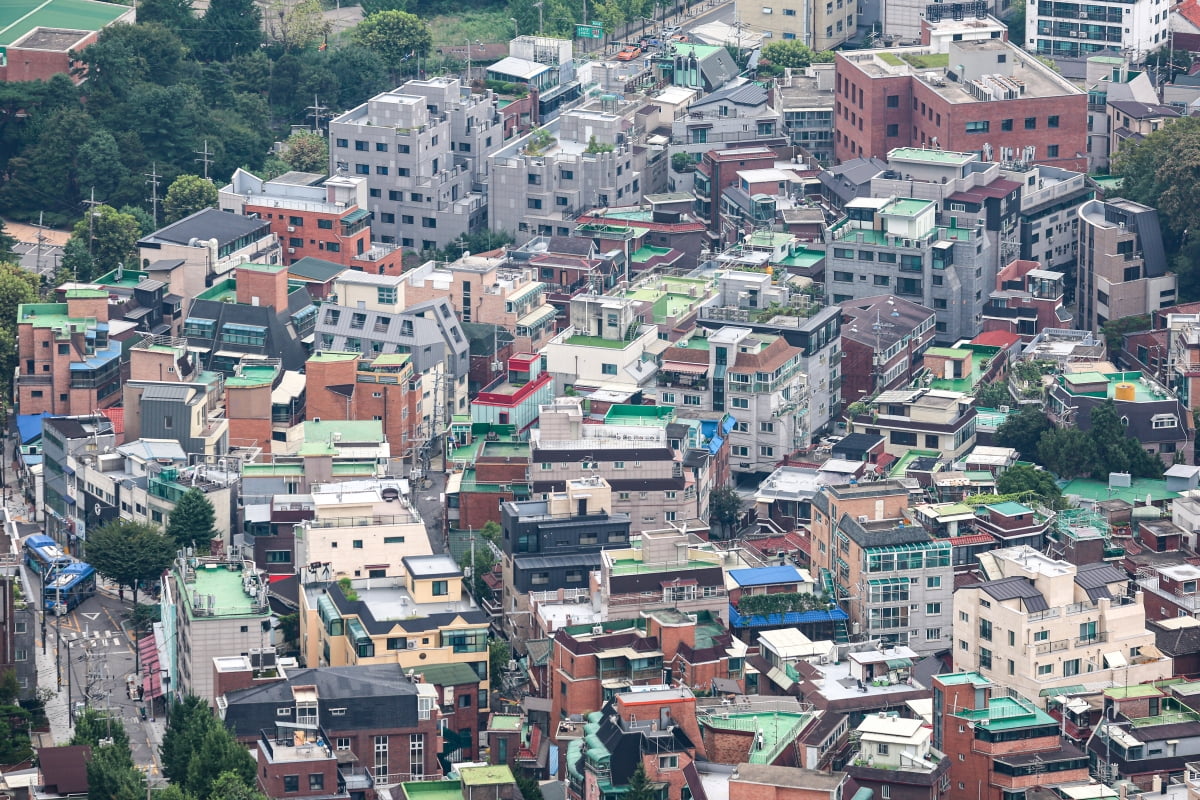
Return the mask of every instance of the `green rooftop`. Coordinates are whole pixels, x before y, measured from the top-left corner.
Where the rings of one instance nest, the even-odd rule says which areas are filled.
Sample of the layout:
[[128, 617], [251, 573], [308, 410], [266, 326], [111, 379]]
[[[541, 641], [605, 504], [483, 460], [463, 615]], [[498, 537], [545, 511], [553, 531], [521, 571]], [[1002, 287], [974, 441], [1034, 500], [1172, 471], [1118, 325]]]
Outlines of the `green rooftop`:
[[881, 209], [881, 213], [903, 216], [915, 216], [925, 211], [935, 205], [933, 201], [917, 199], [904, 198], [895, 200], [889, 203]]
[[1020, 503], [1012, 501], [1003, 502], [986, 505], [985, 507], [995, 511], [1000, 514], [1007, 516], [1018, 516], [1023, 514], [1032, 513], [1032, 509]]
[[751, 247], [763, 247], [773, 249], [777, 247], [785, 247], [794, 241], [796, 237], [789, 233], [770, 231], [753, 231], [744, 241], [745, 245]]
[[1055, 720], [1047, 714], [1026, 701], [1007, 697], [991, 698], [985, 709], [966, 709], [956, 712], [956, 716], [972, 721], [976, 725], [992, 731], [997, 731], [1056, 724]]
[[675, 408], [667, 406], [654, 406], [623, 404], [613, 404], [607, 411], [604, 419], [606, 424], [633, 425], [660, 427], [666, 423], [672, 421], [675, 415]]
[[939, 451], [915, 449], [911, 449], [904, 454], [893, 466], [888, 477], [897, 478], [903, 478], [908, 467], [915, 459], [922, 457], [938, 457], [942, 455]]
[[1060, 487], [1064, 495], [1074, 495], [1096, 502], [1113, 499], [1122, 499], [1134, 505], [1144, 505], [1148, 496], [1152, 502], [1161, 502], [1178, 498], [1179, 494], [1165, 489], [1165, 481], [1141, 478], [1136, 478], [1131, 481], [1131, 487], [1109, 487], [1107, 482], [1088, 479], [1075, 479]]
[[1007, 412], [1003, 412], [997, 409], [978, 407], [976, 409], [976, 421], [977, 427], [988, 428], [998, 428], [1010, 416], [1019, 412], [1020, 406], [1013, 404]]
[[1134, 686], [1112, 687], [1104, 690], [1103, 695], [1116, 699], [1128, 699], [1154, 697], [1163, 695], [1163, 691], [1157, 686], [1150, 684], [1142, 684]]
[[1101, 189], [1106, 192], [1116, 192], [1120, 190], [1123, 180], [1122, 176], [1100, 175], [1090, 175], [1089, 178]]
[[753, 749], [749, 756], [749, 762], [755, 764], [772, 764], [782, 751], [793, 744], [811, 720], [812, 714], [783, 712], [766, 712], [762, 713], [737, 713], [708, 715], [704, 719], [704, 724], [719, 730], [733, 730], [751, 733], [762, 737], [762, 745]]
[[248, 366], [243, 364], [235, 375], [226, 380], [226, 387], [241, 388], [273, 384], [278, 372], [278, 367], [271, 365], [254, 365]]
[[991, 681], [979, 673], [973, 671], [954, 673], [939, 675], [935, 677], [945, 685], [961, 685], [970, 683], [974, 685], [983, 686], [991, 685]]
[[64, 293], [65, 299], [108, 299], [108, 292], [102, 289], [84, 288], [73, 288], [68, 290]]
[[361, 356], [361, 352], [337, 351], [320, 351], [310, 356], [308, 361], [315, 363], [337, 363], [346, 361], [350, 361]]
[[481, 786], [507, 785], [515, 783], [515, 778], [510, 768], [506, 765], [492, 765], [484, 766], [463, 767], [459, 769], [460, 779], [463, 785], [468, 787]]
[[704, 568], [720, 566], [720, 558], [716, 557], [714, 561], [691, 559], [685, 564], [675, 563], [666, 564], [658, 563], [645, 564], [641, 559], [631, 558], [625, 558], [614, 561], [612, 565], [612, 575], [617, 576], [640, 574], [646, 574], [662, 572]]
[[323, 420], [304, 422], [304, 446], [300, 453], [304, 455], [320, 455], [315, 449], [310, 453], [308, 448], [314, 446], [328, 450], [330, 454], [336, 452], [332, 445], [337, 434], [338, 441], [377, 444], [385, 441], [382, 420]]
[[786, 267], [808, 268], [816, 265], [825, 259], [826, 255], [824, 251], [810, 250], [804, 247], [799, 247], [793, 250], [791, 254], [784, 258], [779, 260], [779, 264]]
[[634, 208], [636, 209], [622, 209], [605, 211], [601, 216], [605, 219], [612, 219], [637, 222], [649, 222], [653, 221], [653, 211], [649, 209]]
[[242, 478], [253, 477], [292, 476], [303, 476], [304, 469], [302, 464], [277, 463], [246, 463], [242, 468]]
[[407, 800], [462, 800], [462, 783], [458, 780], [441, 780], [437, 781], [413, 781], [400, 784], [401, 791]]
[[529, 443], [524, 441], [485, 441], [481, 442], [478, 457], [529, 457], [530, 449]]
[[607, 339], [600, 337], [580, 335], [576, 334], [569, 337], [564, 340], [565, 344], [589, 347], [593, 347], [613, 349], [623, 349], [630, 343], [623, 340], [617, 340]]
[[444, 687], [479, 683], [480, 678], [468, 664], [459, 662], [435, 664], [413, 667], [412, 671], [423, 676], [426, 683]]
[[193, 595], [213, 597], [213, 609], [203, 616], [207, 618], [265, 615], [270, 611], [256, 611], [254, 602], [245, 591], [240, 566], [233, 570], [228, 569], [226, 564], [202, 564], [194, 570], [196, 581], [186, 583], [186, 591], [181, 592], [177, 602], [182, 602], [190, 616], [197, 616], [193, 602]]
[[49, 0], [45, 2], [9, 0], [0, 4], [0, 46], [11, 45], [37, 28], [97, 31], [112, 23], [130, 11], [132, 7], [88, 0]]
[[73, 318], [68, 316], [68, 307], [66, 303], [30, 303], [18, 305], [18, 323], [31, 323], [35, 328], [48, 327], [69, 329], [69, 332], [81, 333], [94, 326], [98, 323], [95, 318]]
[[971, 357], [971, 369], [969, 373], [960, 378], [951, 379], [934, 375], [929, 385], [934, 389], [961, 392], [968, 395], [980, 384], [993, 358], [998, 354], [1001, 348], [976, 345], [970, 345], [956, 348], [933, 347], [926, 351], [926, 356], [964, 360], [969, 353]]
[[128, 269], [123, 269], [120, 280], [117, 279], [117, 271], [114, 270], [96, 279], [95, 283], [109, 287], [127, 288], [131, 289], [135, 287], [143, 280], [149, 276], [149, 273], [143, 271]]
[[492, 714], [488, 724], [488, 730], [503, 731], [518, 731], [522, 729], [522, 718], [517, 715]]
[[[1143, 373], [1139, 371], [1130, 371], [1110, 373], [1102, 373], [1092, 371], [1057, 376], [1061, 386], [1072, 394], [1082, 396], [1115, 398], [1115, 389], [1118, 384], [1125, 383], [1131, 385], [1134, 390], [1134, 402], [1151, 402], [1165, 399], [1169, 396], [1155, 384], [1143, 381]], [[1084, 391], [1083, 386], [1105, 383], [1101, 391]]]
[[645, 245], [630, 254], [630, 260], [634, 263], [645, 263], [657, 257], [664, 257], [668, 255], [672, 252], [672, 248], [660, 247], [649, 245]]
[[199, 295], [196, 299], [203, 300], [209, 300], [219, 302], [236, 302], [236, 282], [233, 278], [215, 282], [214, 285]]
[[974, 158], [974, 154], [934, 149], [906, 147], [899, 147], [889, 152], [888, 160], [897, 159], [916, 160], [942, 164], [966, 164]]
[[237, 265], [238, 269], [271, 274], [276, 274], [280, 272], [287, 271], [288, 267], [278, 264], [271, 264], [252, 262], [247, 262]]

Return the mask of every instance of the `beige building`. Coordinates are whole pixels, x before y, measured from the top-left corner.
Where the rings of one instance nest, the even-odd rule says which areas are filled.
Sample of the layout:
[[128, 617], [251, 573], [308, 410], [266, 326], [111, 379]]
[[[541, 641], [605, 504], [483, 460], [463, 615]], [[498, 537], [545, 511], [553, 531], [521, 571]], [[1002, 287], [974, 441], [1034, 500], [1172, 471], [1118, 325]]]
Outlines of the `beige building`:
[[972, 398], [961, 392], [922, 388], [887, 391], [880, 394], [873, 400], [869, 413], [861, 414], [852, 420], [851, 431], [884, 436], [886, 453], [900, 458], [914, 448], [939, 451], [948, 460], [958, 459], [974, 446], [976, 439], [976, 415]]
[[1080, 567], [1048, 557], [1026, 546], [985, 553], [978, 558], [987, 581], [958, 589], [954, 595], [954, 669], [973, 670], [1027, 698], [1047, 697], [1051, 690], [1074, 685], [1134, 685], [1171, 676], [1173, 663], [1154, 649], [1154, 634], [1146, 630], [1141, 591], [1129, 593], [1127, 576], [1120, 570], [1104, 562]]
[[735, 0], [735, 16], [753, 32], [762, 34], [767, 41], [797, 40], [817, 51], [832, 49], [845, 41], [856, 32], [857, 0]]
[[589, 294], [572, 297], [570, 304], [570, 325], [546, 344], [542, 352], [546, 360], [546, 371], [554, 377], [558, 391], [573, 387], [581, 390], [607, 387], [630, 390], [646, 386], [657, 371], [655, 359], [668, 345], [658, 339], [658, 329], [656, 325], [641, 324], [633, 299], [610, 296]]
[[316, 516], [297, 525], [295, 529], [296, 563], [300, 565], [323, 565], [317, 571], [303, 576], [304, 582], [345, 578], [358, 579], [394, 579], [406, 575], [402, 559], [433, 553], [422, 518], [402, 492], [398, 480], [335, 482], [316, 486], [310, 491]]

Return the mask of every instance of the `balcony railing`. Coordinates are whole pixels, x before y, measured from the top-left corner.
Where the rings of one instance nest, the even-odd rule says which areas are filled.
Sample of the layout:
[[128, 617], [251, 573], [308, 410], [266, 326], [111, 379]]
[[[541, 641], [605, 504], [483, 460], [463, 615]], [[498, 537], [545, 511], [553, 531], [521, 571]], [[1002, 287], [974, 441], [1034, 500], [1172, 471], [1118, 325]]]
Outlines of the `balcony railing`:
[[1044, 642], [1037, 644], [1035, 650], [1037, 654], [1041, 655], [1068, 650], [1071, 642], [1066, 639], [1049, 642]]
[[1096, 632], [1090, 636], [1075, 638], [1075, 647], [1088, 646], [1103, 643], [1108, 640], [1105, 632]]

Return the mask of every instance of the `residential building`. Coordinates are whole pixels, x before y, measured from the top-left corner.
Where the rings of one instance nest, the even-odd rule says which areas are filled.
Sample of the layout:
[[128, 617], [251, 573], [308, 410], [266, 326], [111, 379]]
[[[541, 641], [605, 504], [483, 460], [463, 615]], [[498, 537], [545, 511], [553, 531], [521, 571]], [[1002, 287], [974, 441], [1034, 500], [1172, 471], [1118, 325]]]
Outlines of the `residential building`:
[[1013, 260], [996, 275], [996, 288], [989, 295], [983, 311], [983, 332], [1001, 332], [1015, 335], [1025, 342], [1029, 342], [1041, 331], [1059, 327], [1071, 321], [1071, 312], [1064, 306], [1067, 282], [1065, 273], [1042, 268], [1038, 261]]
[[452, 420], [447, 444], [446, 465], [456, 471], [449, 478], [446, 491], [447, 498], [446, 519], [448, 528], [456, 530], [477, 530], [495, 518], [497, 508], [505, 501], [531, 499], [533, 478], [530, 468], [530, 443], [516, 437], [514, 426], [473, 423], [465, 415]]
[[[0, 673], [15, 675], [19, 698], [25, 700], [34, 697], [38, 688], [38, 682], [35, 650], [38, 616], [42, 602], [28, 602], [16, 547], [5, 536], [4, 543], [9, 546], [0, 561]], [[35, 583], [36, 591], [40, 591], [40, 585]]]
[[1088, 184], [1085, 173], [1042, 164], [1035, 164], [1003, 169], [1003, 174], [1007, 179], [1021, 184], [1020, 205], [1017, 215], [1017, 239], [1020, 245], [1019, 259], [1038, 261], [1042, 269], [1069, 273], [1077, 263], [1079, 221], [1074, 209], [1094, 198], [1094, 192]]
[[1108, 100], [1109, 159], [1115, 159], [1125, 142], [1138, 143], [1147, 136], [1168, 124], [1185, 116], [1185, 112], [1173, 106], [1150, 102]]
[[406, 285], [403, 293], [409, 304], [445, 298], [449, 300], [462, 323], [478, 323], [498, 325], [509, 333], [517, 352], [537, 352], [553, 333], [556, 310], [546, 302], [546, 286], [536, 278], [537, 271], [531, 268], [513, 268], [503, 254], [485, 256], [466, 254], [454, 262], [428, 262], [405, 273]]
[[[700, 162], [703, 154], [714, 148], [718, 149], [735, 145], [750, 145], [762, 139], [767, 146], [777, 146], [787, 140], [782, 138], [782, 118], [780, 112], [774, 105], [772, 96], [762, 84], [748, 81], [734, 81], [704, 95], [690, 103], [685, 114], [678, 116], [671, 124], [671, 154], [686, 153], [693, 162]], [[676, 191], [685, 188], [677, 184]]]
[[698, 325], [710, 330], [722, 328], [732, 321], [737, 327], [750, 329], [757, 336], [782, 336], [791, 346], [800, 348], [801, 361], [798, 366], [799, 373], [807, 377], [808, 406], [806, 417], [808, 435], [813, 438], [826, 431], [840, 415], [841, 384], [843, 379], [841, 344], [841, 310], [834, 306], [822, 308], [808, 315], [806, 311], [794, 316], [784, 313], [759, 322], [741, 310], [734, 312], [710, 304], [701, 308]]
[[869, 412], [857, 415], [851, 422], [851, 431], [883, 436], [887, 439], [886, 452], [898, 458], [908, 455], [911, 448], [920, 447], [953, 462], [968, 451], [975, 445], [977, 413], [971, 396], [959, 391], [923, 388], [894, 390], [881, 393], [871, 401]]
[[[708, 225], [710, 245], [716, 242], [721, 232], [721, 212], [720, 199], [724, 191], [738, 182], [738, 173], [743, 170], [773, 169], [778, 158], [776, 151], [765, 145], [747, 145], [722, 149], [705, 148], [693, 176], [693, 192], [696, 196], [694, 211], [696, 216]], [[697, 131], [708, 130], [701, 127]]]
[[299, 608], [303, 663], [313, 666], [347, 666], [377, 664], [397, 664], [404, 672], [436, 664], [463, 664], [474, 670], [479, 680], [479, 692], [467, 706], [481, 713], [489, 711], [488, 619], [464, 590], [462, 572], [449, 555], [405, 556], [401, 576], [392, 579], [353, 579], [345, 589], [341, 582], [306, 584], [300, 594]]
[[530, 476], [534, 495], [564, 491], [569, 482], [598, 478], [610, 488], [612, 495], [611, 511], [628, 515], [633, 533], [684, 524], [694, 528], [703, 526], [707, 518], [710, 493], [727, 480], [728, 469], [723, 442], [733, 421], [727, 417], [702, 421], [679, 418], [673, 409], [657, 406], [616, 404], [607, 409], [603, 425], [587, 424], [579, 398], [558, 398], [554, 404], [541, 407], [538, 429], [531, 433]]
[[1139, 569], [1137, 584], [1141, 587], [1147, 620], [1163, 621], [1176, 618], [1193, 616], [1200, 607], [1200, 596], [1197, 592], [1197, 581], [1200, 577], [1200, 569], [1189, 563], [1167, 565], [1153, 565]]
[[239, 168], [218, 195], [221, 210], [270, 221], [272, 231], [282, 246], [282, 263], [290, 265], [305, 258], [314, 257], [350, 268], [381, 274], [398, 274], [402, 269], [401, 252], [393, 246], [372, 246], [367, 176], [334, 176], [292, 171], [267, 181]]
[[[22, 304], [17, 307], [16, 375], [14, 387], [18, 413], [25, 415], [55, 414], [67, 416], [89, 414], [118, 403], [120, 396], [122, 342], [110, 334], [115, 333], [109, 323], [108, 292], [94, 289], [71, 289], [66, 292], [66, 302]], [[128, 323], [119, 323], [115, 326], [124, 333], [133, 333]]]
[[75, 480], [71, 480], [71, 462], [90, 452], [99, 452], [115, 446], [116, 440], [111, 420], [101, 414], [66, 417], [48, 417], [42, 420], [42, 460], [44, 478], [42, 488], [43, 506], [45, 513], [45, 533], [53, 538], [67, 553], [79, 555], [87, 531], [77, 529], [77, 521], [74, 507], [77, 503]]
[[192, 556], [178, 558], [163, 582], [160, 606], [165, 640], [158, 642], [158, 647], [166, 656], [163, 667], [170, 679], [172, 689], [182, 694], [194, 694], [211, 703], [215, 701], [213, 660], [219, 657], [234, 656], [271, 645], [272, 639], [271, 612], [268, 601], [265, 574], [260, 572], [253, 563], [233, 556]]
[[317, 311], [306, 288], [292, 289], [288, 281], [288, 269], [282, 265], [247, 262], [234, 267], [231, 277], [222, 278], [204, 291], [193, 296], [183, 323], [182, 336], [188, 340], [188, 348], [195, 353], [200, 368], [231, 375], [242, 359], [276, 358], [284, 369], [296, 371], [302, 367], [308, 352], [304, 340], [312, 335]]
[[1161, 790], [1167, 783], [1162, 776], [1169, 773], [1177, 773], [1190, 769], [1189, 759], [1195, 759], [1200, 750], [1200, 715], [1190, 706], [1196, 702], [1190, 685], [1178, 691], [1169, 686], [1143, 684], [1105, 689], [1102, 701], [1109, 711], [1086, 743], [1085, 750], [1092, 764], [1092, 775], [1109, 783], [1125, 782], [1143, 791]]
[[793, 146], [800, 147], [809, 156], [824, 166], [828, 166], [834, 163], [833, 132], [835, 67], [830, 64], [813, 64], [803, 70], [785, 70], [783, 81], [776, 89], [778, 107], [783, 116], [783, 129]]
[[308, 290], [311, 297], [318, 301], [323, 301], [329, 298], [333, 292], [333, 280], [348, 268], [334, 262], [311, 256], [306, 256], [291, 263], [288, 267], [288, 281], [304, 285]]
[[1079, 683], [1085, 674], [1088, 680], [1138, 683], [1170, 675], [1170, 659], [1140, 651], [1153, 643], [1154, 635], [1146, 630], [1141, 591], [1130, 593], [1124, 572], [1102, 562], [1080, 567], [1045, 556], [1040, 552], [1024, 546], [994, 551], [984, 565], [985, 581], [961, 588], [953, 594], [955, 667], [968, 666], [1026, 697], [1045, 697], [1052, 690]]
[[407, 283], [403, 277], [347, 272], [336, 278], [334, 285], [338, 303], [324, 303], [315, 320], [315, 349], [363, 353], [369, 356], [398, 353], [410, 355], [415, 374], [423, 375], [422, 394], [430, 392], [421, 404], [422, 422], [434, 422], [434, 428], [439, 429], [452, 414], [465, 412], [467, 376], [470, 367], [469, 344], [449, 298], [445, 296], [425, 301], [410, 302], [405, 293]]
[[488, 181], [487, 157], [502, 145], [503, 132], [494, 127], [495, 102], [490, 93], [476, 94], [457, 78], [438, 77], [427, 80], [410, 80], [397, 89], [376, 95], [365, 103], [329, 121], [330, 175], [361, 176], [367, 178], [367, 210], [371, 212], [372, 240], [413, 250], [441, 249], [462, 236], [480, 229], [487, 218], [487, 197], [480, 186]]
[[708, 548], [697, 547], [690, 543], [688, 534], [673, 529], [642, 532], [640, 548], [610, 549], [601, 552], [599, 605], [605, 610], [605, 619], [633, 618], [645, 611], [672, 608], [686, 614], [706, 612], [722, 620], [727, 614], [728, 603], [723, 567], [725, 555]]
[[838, 4], [834, 2], [820, 3], [784, 0], [770, 6], [755, 5], [742, 0], [735, 3], [735, 14], [756, 31], [761, 31], [765, 37], [774, 40], [797, 40], [816, 50], [830, 50], [842, 44], [856, 32], [857, 2], [851, 0]]
[[1097, 332], [1108, 320], [1147, 314], [1176, 302], [1176, 276], [1168, 270], [1157, 210], [1129, 200], [1117, 198], [1110, 200], [1091, 200], [1079, 207], [1079, 238], [1076, 298], [1078, 309], [1076, 328]]
[[830, 229], [826, 237], [830, 253], [826, 263], [827, 292], [834, 305], [857, 301], [889, 290], [935, 311], [935, 338], [941, 342], [973, 337], [978, 331], [996, 259], [989, 240], [980, 227], [957, 227], [958, 221], [952, 216], [947, 227], [938, 223], [935, 201], [886, 197], [855, 199], [846, 204], [847, 217]]
[[313, 420], [377, 420], [382, 423], [383, 433], [397, 457], [406, 455], [415, 440], [424, 412], [428, 410], [421, 401], [427, 378], [415, 372], [412, 353], [388, 353], [371, 356], [358, 352], [322, 351], [311, 355], [306, 363], [306, 415]]
[[[691, 616], [670, 609], [644, 612], [639, 618], [559, 628], [551, 639], [549, 687], [552, 705], [550, 719], [553, 723], [602, 708], [616, 697], [669, 688], [677, 698], [691, 697], [690, 686], [710, 686], [714, 678], [741, 678], [742, 659], [728, 653], [732, 639], [718, 620], [705, 613]], [[686, 728], [684, 719], [675, 715], [675, 724]], [[660, 717], [656, 714], [643, 719], [659, 721]], [[691, 742], [700, 747], [698, 734]]]
[[[828, 602], [811, 600], [817, 593], [817, 585], [811, 573], [789, 564], [728, 570], [729, 604], [728, 613], [730, 626], [739, 637], [752, 644], [757, 638], [761, 650], [763, 630], [788, 626], [821, 641], [835, 640], [845, 642], [848, 631], [845, 622], [847, 615], [842, 609], [830, 606]], [[785, 661], [789, 657], [781, 649], [775, 654]], [[776, 666], [783, 668], [782, 660]]]
[[[1002, 694], [1000, 687], [980, 672], [958, 672], [933, 676], [933, 729], [932, 746], [942, 752], [959, 756], [943, 784], [949, 792], [968, 792], [971, 785], [980, 799], [997, 800], [1043, 785], [1086, 781], [1088, 777], [1088, 757], [1079, 748], [1059, 737], [1059, 722], [1019, 694]], [[1013, 685], [1005, 681], [1006, 689]]]
[[1137, 439], [1150, 454], [1159, 456], [1168, 464], [1174, 462], [1180, 452], [1184, 464], [1191, 460], [1193, 445], [1188, 411], [1185, 405], [1165, 388], [1141, 372], [1102, 373], [1089, 371], [1057, 375], [1047, 395], [1047, 410], [1059, 425], [1091, 430], [1091, 411], [1108, 400], [1114, 401], [1117, 414], [1126, 426], [1128, 435]]
[[751, 763], [744, 763], [738, 765], [729, 783], [730, 800], [836, 800], [844, 795], [848, 781], [846, 772], [829, 772], [812, 769]]
[[998, 546], [1005, 548], [1025, 546], [1040, 550], [1045, 546], [1046, 534], [1050, 521], [1045, 515], [1021, 503], [1013, 501], [985, 504], [982, 508], [983, 513], [975, 515], [974, 526], [978, 532], [990, 535]]
[[[504, 612], [510, 615], [527, 610], [529, 592], [545, 592], [560, 589], [586, 589], [589, 585], [589, 573], [600, 567], [600, 550], [627, 547], [629, 543], [630, 521], [628, 514], [612, 512], [612, 491], [601, 477], [565, 480], [565, 491], [548, 493], [546, 500], [505, 501], [500, 508], [500, 522], [503, 532], [500, 546], [503, 552], [504, 594]], [[510, 625], [515, 631], [516, 621], [510, 618]]]
[[223, 416], [221, 405], [224, 399], [219, 382], [204, 382], [147, 381], [129, 380], [123, 385], [123, 422], [126, 440], [134, 440], [142, 438], [177, 440], [187, 453], [221, 456], [229, 451], [229, 420]]
[[642, 174], [650, 157], [665, 157], [665, 151], [635, 147], [626, 130], [633, 114], [642, 104], [622, 101], [615, 110], [599, 104], [571, 109], [532, 133], [512, 141], [489, 156], [489, 226], [511, 233], [519, 246], [536, 236], [570, 236], [577, 214], [595, 207], [620, 206], [639, 201], [645, 190]]
[[912, 524], [901, 515], [908, 505], [907, 490], [895, 480], [864, 485], [830, 486], [814, 499], [811, 535], [814, 546], [812, 562], [827, 593], [838, 598], [857, 598], [846, 603], [850, 618], [869, 639], [905, 645], [920, 653], [932, 653], [945, 649], [951, 640], [951, 600], [953, 589], [953, 570], [950, 540], [932, 537], [922, 526]]
[[[242, 744], [259, 744], [259, 765], [288, 764], [306, 748], [325, 759], [333, 759], [334, 776], [325, 776], [325, 794], [339, 785], [352, 794], [368, 789], [382, 789], [413, 776], [431, 778], [440, 774], [439, 751], [440, 696], [433, 695], [433, 687], [409, 676], [394, 664], [289, 669], [273, 663], [270, 671], [252, 666], [252, 656], [216, 658], [217, 714]], [[280, 770], [283, 774], [309, 772], [293, 768]], [[272, 796], [288, 794], [280, 784]], [[318, 789], [307, 779], [308, 789]]]
[[541, 407], [553, 400], [554, 392], [553, 381], [549, 374], [542, 371], [540, 355], [534, 353], [521, 353], [508, 359], [507, 370], [480, 390], [471, 403], [471, 416], [473, 422], [503, 425], [513, 424], [519, 434], [525, 434], [538, 420], [538, 412]]
[[1093, 173], [1110, 167], [1109, 157], [1113, 144], [1112, 128], [1108, 101], [1156, 104], [1161, 101], [1159, 90], [1149, 72], [1131, 65], [1129, 59], [1122, 54], [1093, 55], [1087, 58], [1084, 79], [1084, 84], [1088, 90], [1089, 172]]
[[344, 481], [313, 486], [311, 492], [314, 516], [301, 522], [295, 528], [295, 563], [301, 567], [319, 565], [319, 575], [304, 576], [303, 582], [314, 580], [338, 580], [342, 578], [399, 579], [405, 575], [405, 559], [426, 556], [433, 552], [421, 517], [395, 481]]
[[[699, 265], [705, 240], [705, 225], [692, 214], [694, 198], [690, 193], [677, 191], [669, 193], [645, 195], [640, 205], [594, 209], [583, 212], [577, 219], [576, 235], [594, 238], [600, 248], [602, 241], [619, 237], [622, 242], [629, 237], [627, 246], [631, 272], [663, 272], [675, 268], [690, 268]], [[557, 275], [552, 267], [543, 277], [553, 278]]]
[[[190, 312], [191, 303], [207, 290], [229, 277], [238, 265], [250, 263], [268, 265], [281, 263], [281, 244], [271, 229], [271, 221], [225, 213], [215, 208], [205, 208], [164, 227], [138, 241], [138, 260], [150, 277], [164, 283], [171, 293], [185, 299], [184, 313]], [[281, 311], [286, 304], [275, 307]]]
[[1025, 41], [1021, 44], [1032, 53], [1048, 57], [1084, 57], [1101, 54], [1116, 55], [1127, 52], [1130, 63], [1141, 64], [1151, 53], [1167, 43], [1171, 14], [1170, 9], [1162, 9], [1148, 0], [1133, 3], [1101, 2], [1089, 6], [1088, 10], [1072, 12], [1051, 6], [1032, 8], [1025, 21]]
[[989, 143], [1000, 159], [1040, 163], [1081, 171], [1086, 168], [1086, 93], [1018, 47], [998, 38], [978, 41], [949, 41], [947, 51], [939, 52], [929, 47], [858, 51], [837, 55], [835, 158], [842, 162], [857, 157], [880, 156], [897, 147], [926, 147], [964, 153], [986, 151]]
[[938, 800], [945, 790], [941, 785], [950, 781], [953, 759], [932, 746], [933, 729], [922, 719], [905, 718], [896, 713], [881, 713], [867, 716], [857, 727], [858, 739], [857, 750], [849, 756], [844, 768], [848, 775], [860, 786], [882, 794], [885, 785], [892, 800]]
[[556, 390], [563, 392], [570, 388], [578, 392], [604, 387], [641, 388], [649, 384], [658, 369], [652, 357], [657, 351], [658, 333], [656, 325], [641, 324], [636, 315], [636, 303], [632, 299], [596, 294], [585, 294], [570, 298], [570, 324], [543, 347], [542, 355], [546, 361], [546, 371], [554, 378]]
[[800, 371], [805, 359], [801, 348], [790, 345], [782, 335], [763, 334], [746, 328], [728, 326], [712, 331], [703, 330], [663, 352], [661, 365], [657, 376], [659, 405], [674, 407], [682, 417], [720, 417], [727, 413], [733, 420], [727, 437], [732, 469], [740, 472], [765, 472], [780, 460], [807, 447], [809, 441], [807, 376]]
[[844, 408], [876, 393], [909, 383], [920, 367], [922, 355], [934, 339], [936, 314], [928, 308], [904, 298], [888, 294], [882, 294], [841, 304], [841, 329], [843, 353], [841, 399]]

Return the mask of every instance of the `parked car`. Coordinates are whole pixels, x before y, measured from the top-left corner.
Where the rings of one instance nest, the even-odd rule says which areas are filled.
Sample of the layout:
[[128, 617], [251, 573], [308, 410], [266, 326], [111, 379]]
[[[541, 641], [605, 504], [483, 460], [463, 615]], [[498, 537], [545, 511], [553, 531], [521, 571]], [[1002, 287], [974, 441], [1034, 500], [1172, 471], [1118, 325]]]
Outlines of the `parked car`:
[[616, 55], [616, 59], [622, 61], [631, 61], [641, 56], [643, 51], [640, 47], [634, 46], [628, 46]]

